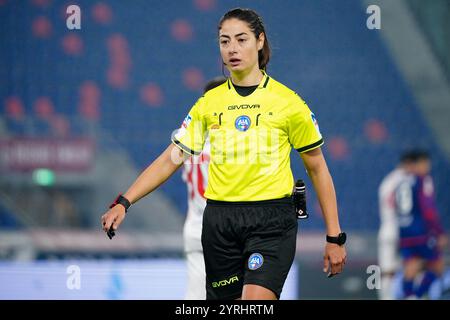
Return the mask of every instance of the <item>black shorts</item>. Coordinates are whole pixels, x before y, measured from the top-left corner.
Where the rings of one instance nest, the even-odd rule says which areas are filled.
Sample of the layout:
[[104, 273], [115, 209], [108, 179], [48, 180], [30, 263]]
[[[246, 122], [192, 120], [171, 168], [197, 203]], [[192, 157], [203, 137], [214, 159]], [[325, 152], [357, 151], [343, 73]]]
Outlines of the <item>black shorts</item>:
[[272, 290], [279, 299], [286, 278], [294, 259], [296, 248], [297, 220], [291, 197], [282, 199], [252, 202], [227, 202], [208, 200], [203, 219], [202, 242], [206, 271], [206, 281], [207, 299], [236, 299], [241, 297], [244, 284], [254, 284]]

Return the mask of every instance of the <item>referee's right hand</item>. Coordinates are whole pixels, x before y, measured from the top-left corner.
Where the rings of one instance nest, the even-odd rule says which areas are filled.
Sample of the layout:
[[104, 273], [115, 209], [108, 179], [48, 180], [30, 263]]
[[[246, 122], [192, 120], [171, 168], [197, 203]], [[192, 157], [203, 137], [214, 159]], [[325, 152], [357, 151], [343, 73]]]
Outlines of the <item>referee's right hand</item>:
[[106, 232], [112, 227], [113, 230], [117, 230], [117, 229], [124, 219], [125, 217], [125, 207], [121, 205], [115, 205], [115, 206], [106, 212], [101, 218], [102, 225], [102, 229]]

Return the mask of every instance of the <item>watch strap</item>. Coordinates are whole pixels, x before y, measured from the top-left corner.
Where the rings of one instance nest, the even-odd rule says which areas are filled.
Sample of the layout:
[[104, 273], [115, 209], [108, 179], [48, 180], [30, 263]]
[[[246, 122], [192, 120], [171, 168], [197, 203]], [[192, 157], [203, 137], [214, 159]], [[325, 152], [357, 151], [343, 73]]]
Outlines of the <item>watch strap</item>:
[[121, 194], [119, 194], [112, 204], [111, 204], [109, 208], [112, 208], [118, 204], [120, 204], [125, 207], [125, 211], [126, 213], [131, 205], [130, 201], [127, 199]]

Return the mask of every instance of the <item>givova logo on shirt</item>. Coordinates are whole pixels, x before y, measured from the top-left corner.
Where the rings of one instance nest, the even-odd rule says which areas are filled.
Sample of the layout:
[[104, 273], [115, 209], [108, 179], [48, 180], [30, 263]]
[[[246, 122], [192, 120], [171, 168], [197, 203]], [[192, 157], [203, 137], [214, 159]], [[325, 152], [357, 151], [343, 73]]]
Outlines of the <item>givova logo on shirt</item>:
[[248, 262], [248, 268], [251, 270], [255, 270], [259, 268], [263, 265], [264, 261], [263, 257], [261, 254], [257, 253], [254, 253], [249, 257]]

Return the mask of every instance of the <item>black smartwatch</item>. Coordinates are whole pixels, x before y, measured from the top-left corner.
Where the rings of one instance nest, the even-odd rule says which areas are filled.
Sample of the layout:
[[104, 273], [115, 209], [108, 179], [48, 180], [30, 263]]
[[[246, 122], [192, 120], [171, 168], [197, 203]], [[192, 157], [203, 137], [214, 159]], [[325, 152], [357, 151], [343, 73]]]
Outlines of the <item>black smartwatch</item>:
[[346, 241], [346, 234], [345, 232], [341, 232], [338, 236], [334, 237], [326, 235], [326, 241], [330, 243], [339, 244], [337, 245], [342, 246]]

